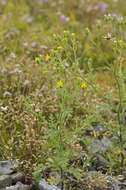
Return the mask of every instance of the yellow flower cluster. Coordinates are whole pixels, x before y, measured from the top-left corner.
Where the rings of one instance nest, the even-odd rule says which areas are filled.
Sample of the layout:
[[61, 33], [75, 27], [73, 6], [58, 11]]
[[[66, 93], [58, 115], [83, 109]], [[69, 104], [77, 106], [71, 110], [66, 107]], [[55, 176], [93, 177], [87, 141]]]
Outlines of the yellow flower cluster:
[[58, 80], [60, 81], [57, 81], [57, 86], [56, 84], [57, 88], [63, 88], [64, 84], [64, 82], [62, 80]]
[[85, 89], [87, 89], [87, 83], [86, 82], [82, 82], [80, 85], [80, 88], [84, 90]]
[[[64, 86], [64, 81], [63, 80], [59, 80], [58, 82], [57, 80], [56, 87], [59, 88], [63, 88]], [[86, 82], [82, 82], [80, 85], [80, 88], [83, 90], [87, 89], [88, 86]]]

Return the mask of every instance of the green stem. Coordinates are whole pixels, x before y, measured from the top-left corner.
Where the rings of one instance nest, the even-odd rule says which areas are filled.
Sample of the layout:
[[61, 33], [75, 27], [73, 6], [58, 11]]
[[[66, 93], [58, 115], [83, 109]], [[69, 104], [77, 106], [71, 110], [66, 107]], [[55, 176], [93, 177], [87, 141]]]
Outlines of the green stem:
[[123, 128], [122, 123], [122, 114], [123, 110], [122, 99], [122, 95], [120, 81], [118, 78], [119, 77], [115, 75], [117, 74], [114, 74], [117, 86], [118, 86], [118, 90], [119, 100], [118, 115], [119, 130], [119, 135], [120, 149], [121, 150], [120, 157], [121, 157], [120, 160], [121, 158], [120, 163], [120, 174], [123, 174], [124, 163], [123, 148], [123, 133], [122, 126]]

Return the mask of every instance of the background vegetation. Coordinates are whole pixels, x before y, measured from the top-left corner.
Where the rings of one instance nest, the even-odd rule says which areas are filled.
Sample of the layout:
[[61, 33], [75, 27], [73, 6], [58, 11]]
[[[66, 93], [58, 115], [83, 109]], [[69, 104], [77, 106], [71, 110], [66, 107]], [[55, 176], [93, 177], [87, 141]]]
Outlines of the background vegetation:
[[[61, 184], [62, 188], [75, 189], [82, 189], [86, 186], [87, 189], [93, 189], [101, 187], [102, 190], [107, 188], [107, 175], [111, 175], [116, 176], [122, 173], [125, 177], [126, 158], [126, 134], [125, 130], [126, 120], [126, 53], [126, 26], [125, 11], [126, 3], [124, 0], [108, 0], [104, 1], [92, 0], [57, 0], [53, 1], [49, 0], [1, 0], [0, 3], [0, 159], [16, 159], [20, 161], [20, 166], [27, 174], [32, 175], [37, 179], [42, 176], [48, 180], [51, 184]], [[95, 176], [84, 179], [88, 171], [99, 171]], [[93, 182], [97, 179], [97, 183]]]

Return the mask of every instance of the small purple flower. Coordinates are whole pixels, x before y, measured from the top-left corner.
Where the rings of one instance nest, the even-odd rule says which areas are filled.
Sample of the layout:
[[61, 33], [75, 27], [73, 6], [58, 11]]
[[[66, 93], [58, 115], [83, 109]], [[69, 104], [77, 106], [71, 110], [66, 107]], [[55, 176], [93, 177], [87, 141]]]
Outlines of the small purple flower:
[[90, 4], [87, 8], [87, 12], [95, 11], [99, 11], [99, 10], [104, 13], [107, 9], [108, 8], [108, 4], [107, 4], [103, 2], [99, 2], [95, 4]]
[[60, 15], [60, 19], [62, 23], [66, 23], [69, 22], [69, 17], [68, 17], [64, 15]]
[[37, 0], [39, 4], [48, 3], [48, 0]]
[[105, 12], [107, 10], [108, 6], [109, 5], [103, 2], [100, 2], [98, 5], [99, 9], [101, 12]]
[[8, 2], [8, 0], [0, 0], [0, 3], [5, 6]]
[[34, 41], [31, 43], [31, 47], [33, 48], [37, 48], [39, 46], [38, 42]]

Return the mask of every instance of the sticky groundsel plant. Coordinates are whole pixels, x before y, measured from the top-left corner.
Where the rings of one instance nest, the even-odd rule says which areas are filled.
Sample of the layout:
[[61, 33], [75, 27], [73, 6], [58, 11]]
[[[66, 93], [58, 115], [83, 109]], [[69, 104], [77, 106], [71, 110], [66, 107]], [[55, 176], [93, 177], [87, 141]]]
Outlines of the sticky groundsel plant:
[[126, 123], [125, 119], [126, 99], [125, 93], [126, 93], [125, 74], [126, 74], [125, 59], [126, 48], [125, 37], [124, 32], [126, 28], [126, 23], [125, 18], [121, 17], [113, 16], [109, 14], [105, 16], [105, 20], [111, 25], [112, 29], [112, 35], [110, 38], [111, 41], [112, 39], [113, 53], [115, 58], [116, 58], [113, 63], [109, 68], [110, 71], [114, 78], [117, 91], [116, 90], [118, 100], [117, 113], [117, 119], [118, 123], [117, 126], [116, 131], [118, 138], [118, 145], [115, 145], [119, 148], [118, 153], [119, 159], [119, 163], [118, 167], [120, 174], [124, 174], [125, 162], [125, 147], [126, 137], [125, 133], [126, 133], [125, 127]]
[[72, 108], [68, 105], [73, 101], [72, 97], [67, 90], [63, 81], [59, 80], [57, 83], [57, 93], [59, 100], [59, 112], [54, 116], [52, 115], [49, 120], [49, 130], [47, 136], [47, 147], [48, 153], [47, 166], [50, 167], [55, 170], [60, 174], [60, 180], [59, 182], [62, 190], [65, 188], [65, 182], [64, 177], [65, 179], [65, 173], [70, 173], [75, 176], [79, 178], [81, 176], [81, 172], [77, 169], [71, 166], [70, 165], [70, 161], [74, 155], [74, 151], [70, 148], [72, 143], [76, 140], [75, 135], [75, 131], [71, 129], [70, 128], [69, 123], [71, 119], [73, 112]]

